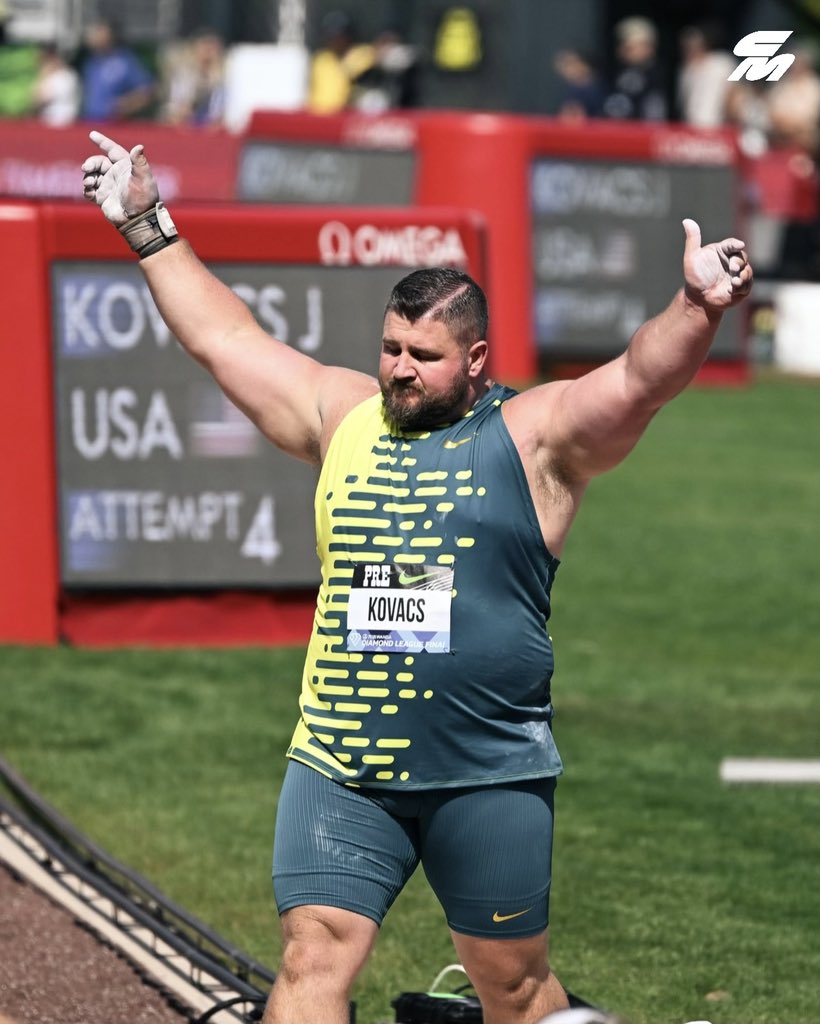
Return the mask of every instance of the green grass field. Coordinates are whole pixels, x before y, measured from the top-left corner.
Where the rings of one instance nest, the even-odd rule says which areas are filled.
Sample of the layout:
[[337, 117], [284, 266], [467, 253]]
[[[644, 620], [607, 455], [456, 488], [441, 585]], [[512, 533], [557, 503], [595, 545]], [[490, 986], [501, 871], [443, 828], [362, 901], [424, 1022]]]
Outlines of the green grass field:
[[[820, 757], [820, 385], [768, 378], [746, 389], [692, 389], [661, 413], [630, 460], [591, 488], [557, 574], [551, 628], [557, 651], [555, 731], [567, 770], [559, 786], [552, 922], [554, 966], [567, 987], [637, 1024], [677, 1024], [702, 1017], [716, 1024], [816, 1024], [820, 1015], [820, 786], [724, 785], [717, 776], [722, 756]], [[43, 795], [86, 832], [246, 951], [275, 969], [279, 933], [268, 879], [272, 825], [286, 744], [294, 721], [301, 665], [300, 650], [90, 651], [7, 647], [0, 650], [0, 751]], [[390, 999], [405, 990], [424, 989], [453, 955], [441, 913], [418, 873], [386, 921], [378, 948], [355, 993], [361, 1024], [393, 1020]]]

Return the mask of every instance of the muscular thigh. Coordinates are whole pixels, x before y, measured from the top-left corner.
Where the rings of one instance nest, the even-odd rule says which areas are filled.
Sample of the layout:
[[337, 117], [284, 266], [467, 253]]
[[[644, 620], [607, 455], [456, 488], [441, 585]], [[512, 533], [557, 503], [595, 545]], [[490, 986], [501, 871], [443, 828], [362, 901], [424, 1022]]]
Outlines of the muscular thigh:
[[450, 929], [461, 934], [495, 938], [520, 938], [537, 934], [547, 927], [549, 915], [555, 778], [546, 778], [517, 783], [456, 790], [439, 790], [427, 799], [420, 823], [422, 865], [429, 881], [445, 911]]
[[416, 823], [393, 816], [377, 801], [352, 788], [347, 787], [298, 762], [289, 761], [279, 801], [274, 842], [273, 873], [274, 894], [280, 914], [299, 906], [314, 905], [337, 907], [365, 915], [379, 924], [418, 863]]

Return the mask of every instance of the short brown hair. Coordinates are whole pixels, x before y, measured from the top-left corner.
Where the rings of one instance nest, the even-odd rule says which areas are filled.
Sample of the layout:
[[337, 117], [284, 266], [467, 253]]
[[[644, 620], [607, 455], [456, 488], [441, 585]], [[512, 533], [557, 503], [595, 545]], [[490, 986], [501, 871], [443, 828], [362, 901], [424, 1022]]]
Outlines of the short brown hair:
[[486, 296], [481, 288], [468, 274], [452, 268], [434, 267], [415, 271], [406, 276], [395, 285], [386, 304], [385, 314], [392, 312], [402, 317], [412, 324], [425, 317], [444, 323], [454, 338], [465, 347], [486, 338], [488, 327], [488, 306]]

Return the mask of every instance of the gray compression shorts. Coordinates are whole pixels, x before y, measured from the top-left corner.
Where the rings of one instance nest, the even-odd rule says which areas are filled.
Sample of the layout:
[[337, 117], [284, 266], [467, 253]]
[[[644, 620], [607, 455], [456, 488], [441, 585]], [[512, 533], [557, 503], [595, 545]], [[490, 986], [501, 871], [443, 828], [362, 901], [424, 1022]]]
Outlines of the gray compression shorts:
[[273, 869], [274, 893], [280, 914], [302, 904], [341, 907], [367, 916], [379, 924], [419, 863], [446, 914], [450, 928], [461, 934], [497, 938], [520, 938], [540, 934], [548, 925], [555, 778], [464, 788], [413, 791], [349, 788], [298, 762], [290, 760], [279, 801], [274, 844]]

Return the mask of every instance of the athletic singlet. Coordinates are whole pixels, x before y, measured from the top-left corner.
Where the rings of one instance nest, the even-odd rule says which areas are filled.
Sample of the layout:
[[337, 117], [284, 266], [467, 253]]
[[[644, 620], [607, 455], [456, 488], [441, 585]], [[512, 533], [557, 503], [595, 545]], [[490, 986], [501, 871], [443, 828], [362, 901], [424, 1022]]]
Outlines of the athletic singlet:
[[317, 548], [323, 573], [303, 677], [299, 720], [287, 755], [347, 784], [407, 789], [476, 785], [560, 774], [563, 768], [551, 734], [550, 682], [553, 668], [552, 644], [546, 628], [550, 590], [558, 562], [545, 547], [521, 461], [502, 417], [501, 404], [517, 392], [497, 384], [459, 421], [420, 433], [397, 432], [385, 417], [381, 394], [363, 401], [345, 417], [332, 439], [317, 486], [315, 505]]

